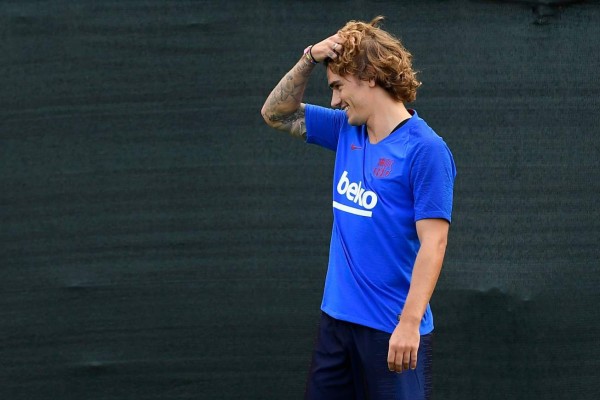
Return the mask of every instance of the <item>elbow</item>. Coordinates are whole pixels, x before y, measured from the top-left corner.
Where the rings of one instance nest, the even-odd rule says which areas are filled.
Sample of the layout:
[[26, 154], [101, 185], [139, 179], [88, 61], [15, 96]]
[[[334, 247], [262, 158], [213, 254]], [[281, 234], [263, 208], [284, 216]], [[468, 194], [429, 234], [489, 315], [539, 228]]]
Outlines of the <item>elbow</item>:
[[274, 116], [273, 111], [268, 108], [266, 104], [262, 106], [261, 112], [262, 118], [269, 127], [275, 128], [275, 120]]
[[270, 126], [270, 123], [271, 121], [268, 116], [268, 112], [266, 104], [265, 103], [261, 109], [261, 115], [266, 124]]
[[439, 254], [443, 256], [445, 254], [447, 246], [448, 240], [448, 236], [446, 235], [437, 235], [436, 237], [432, 238], [431, 244], [433, 249]]
[[436, 242], [437, 246], [440, 250], [445, 251], [448, 243], [448, 236], [447, 234], [443, 234], [436, 238]]
[[421, 248], [423, 252], [428, 254], [436, 258], [443, 259], [445, 255], [447, 247], [448, 240], [446, 235], [433, 235], [435, 236], [429, 237], [421, 242]]

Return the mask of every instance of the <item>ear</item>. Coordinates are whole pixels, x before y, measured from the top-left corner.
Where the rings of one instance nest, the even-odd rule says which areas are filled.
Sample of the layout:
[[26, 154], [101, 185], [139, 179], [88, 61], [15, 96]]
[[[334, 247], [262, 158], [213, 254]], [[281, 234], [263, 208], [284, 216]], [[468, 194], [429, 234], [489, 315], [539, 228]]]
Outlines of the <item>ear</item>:
[[373, 87], [377, 86], [376, 80], [375, 79], [376, 75], [376, 71], [375, 70], [371, 65], [367, 65], [365, 68], [364, 75], [362, 76], [367, 76], [365, 77], [371, 76], [371, 78], [368, 78], [367, 82], [368, 82], [369, 87], [373, 88]]

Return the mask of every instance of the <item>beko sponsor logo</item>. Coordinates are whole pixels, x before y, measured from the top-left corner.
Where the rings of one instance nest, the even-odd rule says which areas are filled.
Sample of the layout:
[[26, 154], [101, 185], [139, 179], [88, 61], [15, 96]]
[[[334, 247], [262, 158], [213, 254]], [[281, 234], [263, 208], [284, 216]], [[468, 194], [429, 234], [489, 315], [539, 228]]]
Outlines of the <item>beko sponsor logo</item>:
[[363, 186], [362, 182], [350, 182], [347, 171], [344, 171], [338, 182], [336, 188], [338, 193], [345, 196], [348, 200], [359, 206], [360, 208], [353, 207], [333, 201], [333, 207], [342, 211], [365, 217], [372, 217], [372, 209], [376, 206], [378, 199], [377, 195], [372, 191], [366, 190]]

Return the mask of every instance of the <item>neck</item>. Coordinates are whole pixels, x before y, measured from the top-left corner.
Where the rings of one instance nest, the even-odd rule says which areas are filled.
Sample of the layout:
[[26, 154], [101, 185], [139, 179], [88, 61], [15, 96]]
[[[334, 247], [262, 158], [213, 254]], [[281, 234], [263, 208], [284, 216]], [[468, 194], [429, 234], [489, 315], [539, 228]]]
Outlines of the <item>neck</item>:
[[366, 125], [370, 143], [375, 144], [384, 139], [392, 133], [393, 129], [397, 127], [399, 123], [411, 117], [411, 115], [406, 108], [403, 103], [393, 101], [384, 107], [376, 107], [377, 112], [372, 115]]

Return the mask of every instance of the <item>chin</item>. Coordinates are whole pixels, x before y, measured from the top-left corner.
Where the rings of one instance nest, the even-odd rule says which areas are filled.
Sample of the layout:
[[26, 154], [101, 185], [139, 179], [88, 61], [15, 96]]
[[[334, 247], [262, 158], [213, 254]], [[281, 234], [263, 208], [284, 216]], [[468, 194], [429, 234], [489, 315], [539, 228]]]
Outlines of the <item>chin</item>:
[[360, 126], [365, 124], [365, 121], [360, 120], [360, 119], [349, 117], [348, 119], [348, 123], [353, 126]]

